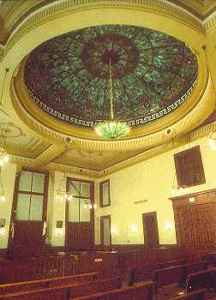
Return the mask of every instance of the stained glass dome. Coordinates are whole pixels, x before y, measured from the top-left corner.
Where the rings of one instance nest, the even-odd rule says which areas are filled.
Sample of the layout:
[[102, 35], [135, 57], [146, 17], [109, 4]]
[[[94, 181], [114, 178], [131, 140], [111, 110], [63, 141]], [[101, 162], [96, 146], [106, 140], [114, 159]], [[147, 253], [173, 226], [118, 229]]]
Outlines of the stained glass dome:
[[198, 65], [196, 57], [190, 49], [181, 41], [164, 33], [141, 27], [122, 25], [105, 25], [86, 28], [70, 32], [47, 41], [39, 46], [30, 53], [25, 65], [24, 78], [26, 86], [35, 103], [48, 113], [58, 119], [83, 127], [93, 127], [97, 122], [109, 119], [108, 65], [110, 60], [112, 65], [114, 107], [115, 119], [126, 122], [132, 127], [140, 126], [169, 114], [187, 100], [196, 82], [198, 71]]

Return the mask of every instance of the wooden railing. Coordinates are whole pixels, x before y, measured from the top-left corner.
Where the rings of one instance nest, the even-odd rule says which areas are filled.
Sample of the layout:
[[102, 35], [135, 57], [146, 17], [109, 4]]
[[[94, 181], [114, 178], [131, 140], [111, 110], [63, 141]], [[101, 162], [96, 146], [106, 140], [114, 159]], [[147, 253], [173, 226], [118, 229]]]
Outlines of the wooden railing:
[[74, 255], [69, 254], [65, 255], [43, 256], [45, 257], [22, 260], [6, 260], [0, 263], [0, 283], [10, 283], [14, 282], [31, 280], [47, 278], [51, 278], [59, 276], [65, 276], [97, 271], [104, 277], [109, 277], [114, 274], [118, 275], [119, 271], [119, 259], [117, 254], [107, 253], [101, 253], [92, 252], [88, 253], [81, 253]]

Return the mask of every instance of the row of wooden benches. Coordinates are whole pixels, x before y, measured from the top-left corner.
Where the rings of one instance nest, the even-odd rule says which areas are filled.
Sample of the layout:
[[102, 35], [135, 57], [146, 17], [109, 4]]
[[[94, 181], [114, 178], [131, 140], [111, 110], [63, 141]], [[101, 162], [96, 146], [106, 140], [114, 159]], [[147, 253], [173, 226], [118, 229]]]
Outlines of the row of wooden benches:
[[[88, 297], [82, 299], [92, 299], [90, 297], [95, 294], [93, 299], [140, 299], [137, 295], [142, 294], [142, 300], [152, 300], [155, 293], [155, 286], [156, 290], [166, 285], [174, 283], [182, 284], [184, 278], [186, 285], [186, 292], [188, 293], [201, 288], [211, 289], [215, 289], [216, 277], [216, 268], [206, 269], [207, 265], [203, 262], [178, 265], [183, 261], [173, 261], [164, 265], [160, 265], [161, 269], [155, 271], [153, 281], [148, 281], [144, 283], [134, 283], [138, 281], [147, 279], [136, 275], [142, 271], [133, 271], [134, 273], [129, 284], [134, 285], [127, 287], [121, 287], [121, 281], [119, 277], [103, 280], [101, 280], [99, 274], [95, 272], [77, 275], [45, 279], [14, 283], [0, 285], [0, 299], [28, 300], [47, 300], [55, 298], [55, 300], [68, 299], [73, 299], [77, 297]], [[193, 294], [181, 296], [184, 297], [199, 297], [197, 298], [176, 298], [179, 299], [204, 299], [204, 293], [203, 289], [200, 293], [196, 292]], [[104, 298], [96, 298], [98, 297], [106, 297]], [[172, 265], [177, 264], [176, 267]]]
[[[155, 286], [153, 281], [150, 281], [142, 283], [138, 283], [133, 286], [127, 287], [121, 287], [121, 282], [119, 277], [105, 280], [95, 280], [95, 274], [84, 274], [78, 278], [70, 278], [74, 282], [63, 286], [64, 278], [61, 283], [59, 277], [57, 280], [61, 285], [57, 287], [51, 287], [41, 288], [33, 282], [29, 283], [27, 290], [21, 290], [27, 287], [26, 283], [20, 283], [16, 288], [21, 288], [20, 291], [10, 291], [11, 286], [16, 284], [9, 285], [4, 288], [2, 287], [0, 298], [2, 300], [49, 300], [53, 299], [58, 300], [125, 300], [153, 300], [155, 295]], [[172, 300], [205, 300], [205, 290], [203, 289], [197, 291], [172, 298]]]

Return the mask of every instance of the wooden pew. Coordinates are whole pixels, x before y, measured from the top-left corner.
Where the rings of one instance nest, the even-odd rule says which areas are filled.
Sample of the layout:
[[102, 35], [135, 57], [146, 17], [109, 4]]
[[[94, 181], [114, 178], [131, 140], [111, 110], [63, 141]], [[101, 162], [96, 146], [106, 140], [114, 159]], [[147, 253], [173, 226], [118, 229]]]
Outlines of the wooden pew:
[[209, 291], [214, 290], [215, 292], [216, 288], [216, 268], [213, 268], [202, 271], [193, 273], [189, 275], [188, 275], [186, 283], [186, 290], [187, 292], [191, 292], [196, 290], [198, 289], [205, 288]]
[[115, 289], [119, 289], [121, 286], [121, 281], [120, 277], [118, 277], [109, 279], [95, 281], [89, 282], [83, 282], [83, 283], [76, 286], [72, 286], [68, 288], [68, 293], [67, 293], [70, 299], [74, 299], [74, 298], [88, 295], [100, 292], [103, 292]]
[[165, 286], [173, 284], [179, 284], [182, 282], [184, 274], [184, 267], [182, 266], [173, 266], [175, 267], [170, 267], [163, 269], [156, 270], [155, 273], [154, 279], [156, 284], [156, 290]]
[[165, 268], [172, 267], [180, 265], [186, 264], [186, 259], [184, 258], [182, 259], [178, 259], [172, 260], [165, 262], [159, 263], [158, 266], [159, 269], [163, 269]]
[[97, 293], [90, 295], [82, 297], [72, 298], [74, 300], [126, 300], [153, 300], [154, 298], [154, 283], [151, 281], [150, 281], [143, 283], [139, 283], [135, 285], [130, 287], [126, 287], [105, 292], [99, 293]]
[[186, 264], [184, 267], [184, 275], [182, 281], [182, 285], [185, 287], [187, 279], [188, 276], [193, 273], [203, 271], [207, 269], [208, 265], [207, 263], [203, 261], [203, 263], [201, 260], [201, 262], [189, 264]]
[[180, 286], [184, 287], [186, 283], [187, 278], [190, 273], [192, 273], [205, 270], [207, 268], [207, 264], [204, 262], [200, 262], [196, 263], [180, 265], [175, 266], [157, 270], [155, 271], [155, 275], [154, 279], [156, 283], [156, 289], [157, 289], [166, 285], [174, 284], [174, 283]]
[[195, 291], [191, 293], [186, 294], [177, 296], [173, 298], [169, 299], [170, 300], [206, 300], [206, 291], [205, 289], [201, 289], [196, 291]]
[[96, 280], [98, 275], [95, 271], [91, 273], [87, 273], [69, 276], [51, 278], [31, 281], [21, 282], [6, 284], [0, 284], [0, 295], [11, 293], [26, 291], [39, 289], [51, 287], [63, 286], [68, 284], [72, 284], [85, 282], [92, 281]]
[[53, 288], [39, 289], [37, 290], [13, 293], [8, 294], [4, 295], [0, 295], [0, 299], [3, 300], [67, 300], [69, 299], [67, 295], [67, 290], [61, 287], [59, 288]]
[[0, 300], [39, 300], [37, 299], [44, 300], [52, 300], [50, 299], [59, 300], [66, 300], [73, 299], [76, 297], [80, 297], [95, 293], [104, 292], [115, 289], [119, 289], [121, 285], [120, 277], [90, 282], [77, 283], [72, 285], [66, 285], [64, 286], [47, 288], [28, 291], [17, 292], [13, 293], [9, 293], [4, 295], [0, 295]]

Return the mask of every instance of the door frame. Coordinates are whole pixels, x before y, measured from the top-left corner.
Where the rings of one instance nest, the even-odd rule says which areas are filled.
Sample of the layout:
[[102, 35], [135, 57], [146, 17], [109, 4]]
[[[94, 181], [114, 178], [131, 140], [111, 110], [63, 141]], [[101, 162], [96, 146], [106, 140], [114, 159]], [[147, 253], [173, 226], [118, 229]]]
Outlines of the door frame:
[[149, 241], [147, 233], [145, 229], [145, 224], [144, 220], [145, 216], [154, 216], [156, 225], [157, 242], [157, 245], [154, 246], [158, 247], [160, 245], [159, 238], [158, 222], [157, 216], [157, 212], [155, 211], [151, 212], [143, 213], [142, 216], [143, 230], [144, 238], [144, 245], [148, 247], [149, 247], [148, 242]]
[[[83, 178], [77, 178], [67, 177], [66, 182], [66, 191], [68, 191], [70, 181], [78, 181], [83, 182], [90, 183], [90, 194], [91, 204], [93, 205], [93, 209], [90, 210], [90, 216], [92, 232], [92, 248], [96, 247], [95, 246], [95, 237], [94, 230], [95, 226], [94, 215], [94, 207], [95, 201], [94, 197], [95, 193], [94, 191], [95, 189], [95, 185], [94, 181], [82, 179]], [[68, 235], [68, 224], [69, 206], [68, 201], [65, 201], [65, 241], [64, 246], [66, 250], [70, 250], [72, 249], [69, 249], [68, 240], [69, 242]]]
[[[45, 174], [44, 189], [44, 194], [43, 209], [42, 220], [43, 224], [45, 221], [47, 224], [47, 209], [48, 199], [49, 179], [49, 172], [47, 171], [42, 171], [32, 170], [27, 168], [23, 168], [22, 170], [16, 173], [15, 179], [15, 183], [13, 197], [13, 201], [11, 211], [10, 224], [9, 229], [8, 248], [8, 254], [10, 254], [10, 252], [13, 246], [13, 239], [12, 235], [14, 234], [13, 231], [16, 228], [13, 228], [14, 224], [16, 220], [16, 210], [18, 195], [18, 187], [21, 174], [24, 171], [30, 172], [34, 173]], [[44, 239], [44, 243], [45, 245], [45, 241]]]
[[108, 246], [107, 247], [112, 246], [112, 241], [111, 226], [111, 215], [109, 214], [110, 215], [106, 215], [100, 216], [100, 242], [101, 246], [105, 247], [107, 246], [105, 245], [104, 244], [104, 230], [102, 230], [103, 226], [103, 221], [104, 219], [108, 219], [109, 220], [110, 228], [110, 245]]

